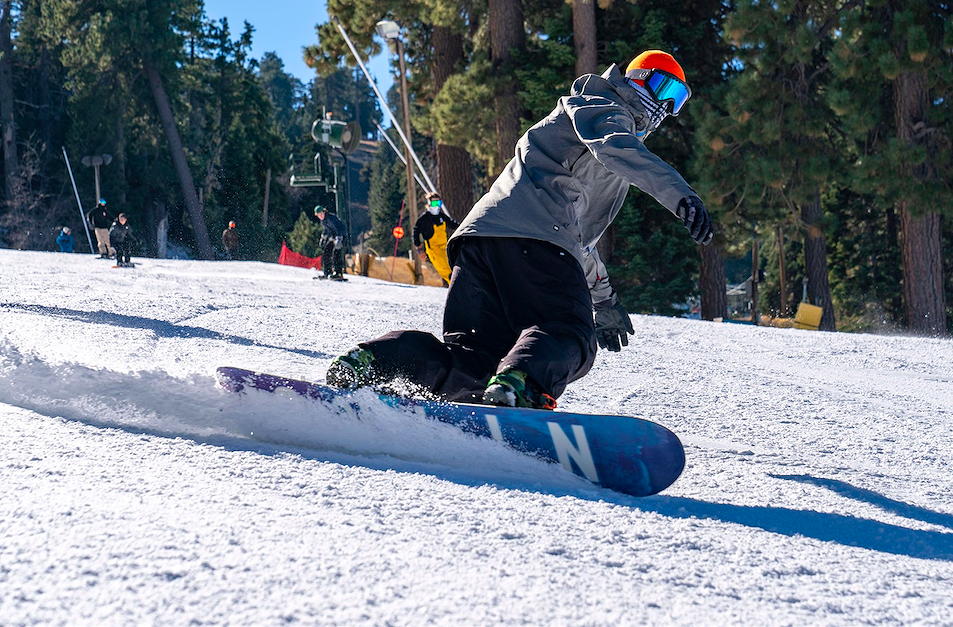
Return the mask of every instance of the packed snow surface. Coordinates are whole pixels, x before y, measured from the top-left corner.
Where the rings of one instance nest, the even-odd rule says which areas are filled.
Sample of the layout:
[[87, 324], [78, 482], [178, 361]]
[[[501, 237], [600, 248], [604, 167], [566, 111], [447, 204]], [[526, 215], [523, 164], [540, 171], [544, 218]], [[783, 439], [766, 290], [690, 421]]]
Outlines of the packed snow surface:
[[953, 624], [953, 341], [942, 339], [819, 333], [633, 315], [636, 336], [622, 353], [599, 352], [594, 370], [559, 399], [562, 410], [639, 416], [662, 423], [682, 437], [688, 460], [683, 476], [661, 495], [639, 499], [613, 493], [497, 444], [386, 407], [364, 419], [296, 397], [255, 392], [236, 396], [215, 387], [214, 368], [231, 365], [319, 381], [332, 357], [360, 341], [400, 327], [438, 331], [446, 291], [353, 277], [346, 283], [315, 281], [308, 270], [251, 262], [197, 262], [142, 259], [135, 269], [115, 269], [91, 256], [1, 250], [0, 269], [0, 624], [216, 623], [421, 624]]

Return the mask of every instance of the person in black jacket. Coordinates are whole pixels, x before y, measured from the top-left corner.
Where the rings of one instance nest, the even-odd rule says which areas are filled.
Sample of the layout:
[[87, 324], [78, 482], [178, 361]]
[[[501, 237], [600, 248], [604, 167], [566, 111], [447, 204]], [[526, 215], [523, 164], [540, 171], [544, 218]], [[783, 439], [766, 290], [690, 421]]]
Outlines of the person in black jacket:
[[126, 215], [121, 212], [109, 231], [109, 238], [116, 251], [116, 259], [118, 267], [132, 267], [133, 265], [130, 260], [130, 250], [137, 244], [137, 240], [133, 234]]
[[105, 199], [99, 199], [97, 205], [87, 213], [87, 220], [94, 230], [100, 255], [99, 259], [109, 259], [115, 252], [111, 245], [110, 236], [110, 228], [114, 221], [114, 217], [107, 209], [107, 204]]
[[447, 254], [447, 242], [452, 230], [460, 226], [449, 216], [442, 211], [443, 203], [440, 195], [435, 192], [429, 192], [427, 196], [427, 210], [417, 220], [413, 229], [413, 242], [418, 251], [423, 247], [431, 263], [446, 283], [449, 284], [450, 280], [451, 270]]
[[323, 229], [319, 245], [322, 251], [321, 259], [324, 277], [336, 280], [343, 280], [344, 256], [343, 252], [346, 229], [344, 224], [335, 214], [334, 208], [327, 209], [321, 205], [315, 205], [314, 214], [321, 223]]

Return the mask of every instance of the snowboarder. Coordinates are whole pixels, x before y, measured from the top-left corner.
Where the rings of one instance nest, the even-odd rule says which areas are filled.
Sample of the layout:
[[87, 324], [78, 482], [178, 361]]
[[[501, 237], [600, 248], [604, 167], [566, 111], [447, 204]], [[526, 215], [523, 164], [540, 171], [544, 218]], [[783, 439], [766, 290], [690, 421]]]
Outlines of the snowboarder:
[[451, 271], [447, 253], [447, 243], [450, 233], [450, 229], [455, 229], [460, 225], [442, 211], [443, 203], [439, 194], [431, 192], [427, 194], [428, 208], [417, 220], [413, 229], [413, 242], [418, 251], [423, 247], [431, 263], [443, 279], [449, 284]]
[[322, 253], [321, 258], [324, 277], [335, 280], [345, 280], [343, 275], [344, 263], [343, 247], [346, 229], [343, 223], [335, 214], [335, 208], [326, 208], [321, 205], [315, 205], [314, 214], [320, 222], [323, 230], [319, 243]]
[[60, 252], [69, 253], [73, 253], [74, 251], [75, 240], [71, 233], [71, 229], [68, 227], [63, 227], [60, 233], [57, 237], [56, 242], [60, 248]]
[[623, 72], [615, 63], [601, 75], [587, 74], [574, 81], [569, 95], [561, 97], [553, 111], [519, 138], [514, 157], [482, 199], [478, 201], [449, 241], [448, 250], [453, 270], [443, 318], [443, 341], [421, 331], [396, 331], [363, 343], [332, 362], [327, 374], [327, 383], [340, 387], [357, 387], [400, 378], [446, 400], [551, 409], [567, 384], [585, 375], [593, 364], [597, 346], [616, 352], [629, 343], [626, 335], [634, 333], [631, 320], [610, 283], [595, 245], [616, 215], [631, 185], [648, 193], [680, 220], [698, 244], [708, 244], [713, 236], [711, 219], [698, 195], [673, 168], [645, 147], [644, 142], [667, 116], [679, 114], [691, 94], [682, 68], [670, 54], [654, 50], [639, 54]]
[[229, 221], [228, 228], [223, 231], [222, 236], [222, 242], [225, 252], [225, 256], [227, 260], [232, 260], [236, 258], [239, 245], [239, 236], [236, 227], [236, 221]]
[[109, 238], [116, 251], [116, 261], [118, 267], [132, 267], [130, 256], [131, 249], [137, 244], [137, 240], [133, 234], [127, 217], [125, 213], [120, 213], [109, 231]]
[[96, 206], [87, 213], [87, 220], [94, 230], [97, 241], [97, 245], [100, 259], [109, 259], [115, 254], [115, 250], [112, 248], [109, 234], [111, 226], [114, 222], [114, 218], [107, 208], [107, 200], [100, 198]]

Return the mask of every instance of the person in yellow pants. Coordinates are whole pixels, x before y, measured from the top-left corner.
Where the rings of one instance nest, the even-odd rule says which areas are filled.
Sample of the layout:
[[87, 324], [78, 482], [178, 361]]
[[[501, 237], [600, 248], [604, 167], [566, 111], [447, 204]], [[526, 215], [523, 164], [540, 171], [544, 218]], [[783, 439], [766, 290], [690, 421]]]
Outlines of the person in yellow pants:
[[428, 208], [417, 220], [413, 229], [413, 242], [419, 251], [423, 246], [431, 263], [443, 279], [449, 284], [451, 271], [447, 251], [447, 242], [450, 235], [450, 230], [457, 228], [458, 223], [443, 212], [443, 203], [439, 195], [435, 192], [429, 192], [427, 196]]

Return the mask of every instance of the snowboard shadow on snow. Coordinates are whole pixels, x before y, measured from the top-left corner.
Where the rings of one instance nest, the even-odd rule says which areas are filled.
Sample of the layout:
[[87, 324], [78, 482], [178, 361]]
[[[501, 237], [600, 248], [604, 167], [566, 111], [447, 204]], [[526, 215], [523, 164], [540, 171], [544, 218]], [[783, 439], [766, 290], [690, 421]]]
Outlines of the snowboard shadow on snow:
[[156, 319], [104, 311], [83, 311], [51, 306], [34, 305], [13, 303], [0, 303], [1, 308], [14, 309], [89, 323], [105, 324], [127, 328], [147, 330], [162, 338], [196, 338], [218, 340], [244, 346], [252, 346], [284, 351], [318, 359], [330, 359], [335, 356], [323, 352], [269, 345], [244, 337], [222, 333], [201, 327], [183, 325]]
[[[627, 499], [619, 502], [643, 511], [650, 511], [674, 518], [701, 518], [742, 525], [788, 536], [798, 536], [891, 554], [923, 559], [953, 561], [953, 533], [919, 530], [848, 515], [768, 506], [746, 506], [703, 501], [691, 498], [659, 495], [642, 500]], [[935, 516], [942, 517], [946, 515], [894, 501], [890, 501], [904, 508], [926, 511]]]
[[[601, 501], [643, 512], [652, 512], [675, 519], [704, 519], [741, 525], [791, 537], [797, 536], [859, 548], [922, 559], [953, 561], [953, 533], [919, 530], [849, 515], [767, 506], [747, 506], [705, 501], [692, 498], [661, 495], [636, 498], [586, 484], [575, 489], [564, 482], [577, 480], [554, 466], [552, 482], [491, 476], [493, 472], [470, 472], [433, 463], [412, 461], [394, 458], [374, 459], [357, 454], [267, 443], [229, 435], [201, 436], [158, 429], [122, 425], [85, 418], [76, 421], [92, 426], [119, 430], [138, 435], [190, 440], [199, 444], [239, 452], [250, 452], [269, 457], [293, 454], [308, 460], [378, 470], [423, 474], [461, 485], [475, 487], [489, 486], [504, 490], [514, 490], [597, 502]], [[826, 487], [906, 516], [945, 526], [950, 524], [950, 516], [890, 499], [839, 481], [792, 475], [793, 480], [801, 480]]]
[[884, 510], [902, 517], [913, 519], [953, 530], [953, 515], [934, 511], [918, 506], [912, 505], [895, 500], [870, 490], [857, 487], [840, 480], [814, 477], [809, 475], [781, 475], [769, 474], [769, 476], [780, 479], [802, 482], [825, 488], [847, 498], [868, 503]]

